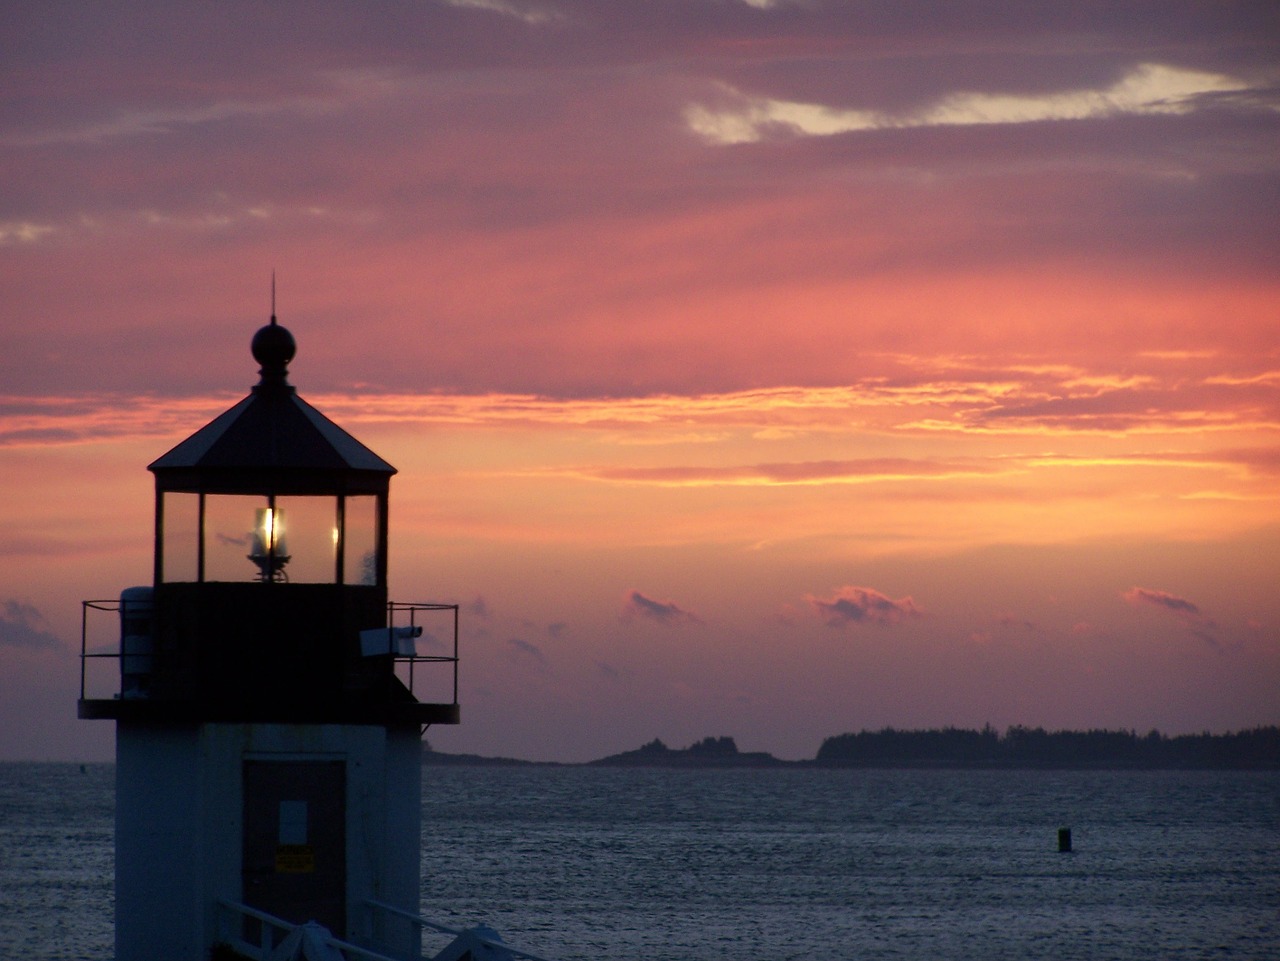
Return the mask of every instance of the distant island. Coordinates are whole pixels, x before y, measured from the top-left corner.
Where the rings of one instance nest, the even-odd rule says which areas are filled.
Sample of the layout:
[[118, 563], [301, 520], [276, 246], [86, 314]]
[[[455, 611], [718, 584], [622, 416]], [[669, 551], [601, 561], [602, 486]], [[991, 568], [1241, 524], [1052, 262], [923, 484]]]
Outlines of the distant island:
[[[692, 768], [943, 768], [966, 769], [1199, 769], [1280, 770], [1280, 726], [1261, 727], [1225, 734], [1165, 735], [1155, 729], [1143, 736], [1134, 732], [1102, 730], [1048, 732], [1041, 728], [1011, 727], [1001, 735], [989, 725], [980, 730], [957, 729], [899, 730], [892, 728], [826, 737], [813, 760], [781, 760], [765, 752], [740, 752], [732, 736], [707, 737], [683, 749], [672, 749], [657, 739], [633, 750], [591, 761], [582, 766]], [[508, 766], [553, 763], [436, 752], [424, 741], [423, 764]]]

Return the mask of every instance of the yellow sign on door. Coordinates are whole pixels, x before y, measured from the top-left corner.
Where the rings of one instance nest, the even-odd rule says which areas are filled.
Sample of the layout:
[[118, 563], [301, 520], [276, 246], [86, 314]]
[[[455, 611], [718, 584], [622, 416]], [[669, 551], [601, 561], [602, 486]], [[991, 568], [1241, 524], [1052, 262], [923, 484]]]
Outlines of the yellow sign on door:
[[276, 846], [275, 867], [276, 873], [314, 873], [316, 869], [314, 848], [310, 845], [282, 845]]

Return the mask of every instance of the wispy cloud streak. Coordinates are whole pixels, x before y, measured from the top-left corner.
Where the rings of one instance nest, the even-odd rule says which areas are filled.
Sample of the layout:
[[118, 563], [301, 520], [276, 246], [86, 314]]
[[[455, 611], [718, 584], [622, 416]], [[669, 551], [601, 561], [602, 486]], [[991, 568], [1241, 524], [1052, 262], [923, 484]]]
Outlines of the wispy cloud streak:
[[[474, 394], [373, 392], [345, 394], [307, 392], [308, 401], [347, 423], [414, 423], [482, 427], [489, 426], [568, 427], [619, 432], [619, 442], [641, 441], [646, 431], [683, 427], [679, 434], [692, 442], [720, 439], [725, 431], [751, 430], [758, 439], [785, 438], [790, 432], [876, 430], [973, 433], [1041, 434], [1182, 432], [1250, 428], [1280, 432], [1280, 381], [1273, 370], [1244, 375], [1178, 371], [1127, 378], [1072, 367], [978, 366], [944, 358], [903, 358], [921, 373], [870, 377], [845, 386], [778, 386], [766, 389], [690, 395], [651, 395], [631, 397], [564, 397], [494, 393]], [[164, 436], [217, 413], [238, 399], [235, 395], [183, 397], [102, 393], [77, 396], [0, 396], [0, 446]], [[795, 473], [891, 471], [920, 472], [904, 459], [897, 461], [837, 461]], [[787, 464], [762, 464], [752, 471], [780, 481], [793, 469]], [[949, 468], [963, 473], [975, 469], [973, 464], [955, 463]]]
[[877, 483], [923, 479], [944, 480], [967, 476], [981, 476], [1007, 469], [1006, 465], [968, 463], [964, 465], [942, 461], [915, 461], [906, 459], [850, 460], [764, 464], [727, 467], [698, 467], [682, 466], [647, 468], [607, 468], [587, 473], [602, 480], [676, 487], [719, 486], [778, 486]]
[[924, 108], [904, 113], [891, 113], [870, 109], [844, 109], [818, 104], [748, 97], [729, 87], [725, 93], [743, 104], [722, 110], [695, 104], [686, 109], [685, 118], [691, 129], [709, 141], [718, 144], [737, 144], [758, 141], [772, 131], [804, 136], [826, 136], [863, 131], [923, 127], [1034, 123], [1050, 121], [1080, 120], [1126, 114], [1183, 114], [1191, 111], [1208, 96], [1249, 90], [1249, 84], [1239, 78], [1148, 63], [1139, 65], [1109, 88], [1072, 90], [1034, 96], [1008, 93], [955, 92]]

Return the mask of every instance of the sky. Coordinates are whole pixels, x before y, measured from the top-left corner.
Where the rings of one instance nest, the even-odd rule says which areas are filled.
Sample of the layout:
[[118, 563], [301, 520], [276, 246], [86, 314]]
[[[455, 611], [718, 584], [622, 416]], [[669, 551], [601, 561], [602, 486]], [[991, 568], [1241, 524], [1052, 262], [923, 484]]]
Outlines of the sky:
[[153, 479], [146, 465], [245, 395], [258, 378], [248, 341], [275, 308], [299, 345], [289, 376], [301, 395], [398, 468], [391, 490], [390, 596], [461, 605], [460, 725], [426, 732], [436, 749], [548, 760], [587, 761], [659, 738], [675, 748], [712, 735], [785, 758], [813, 757], [824, 737], [862, 729], [984, 726], [1227, 732], [1280, 721], [1280, 9], [1272, 2], [977, 2], [898, 4], [812, 0], [424, 0], [379, 3], [1, 3], [0, 22], [0, 759], [110, 759], [112, 723], [77, 721], [81, 603], [151, 579]]

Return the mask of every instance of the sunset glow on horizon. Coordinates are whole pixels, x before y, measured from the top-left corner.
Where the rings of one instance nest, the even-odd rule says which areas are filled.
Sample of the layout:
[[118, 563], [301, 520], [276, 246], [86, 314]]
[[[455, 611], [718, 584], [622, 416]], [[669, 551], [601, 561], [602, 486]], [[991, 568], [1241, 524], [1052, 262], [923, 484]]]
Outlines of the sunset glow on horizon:
[[151, 578], [152, 460], [239, 400], [257, 379], [248, 341], [269, 314], [272, 271], [278, 279], [276, 310], [299, 344], [289, 375], [300, 395], [391, 463], [391, 597], [462, 604], [462, 725], [426, 733], [439, 750], [581, 761], [660, 739], [673, 746], [730, 734], [743, 749], [812, 758], [823, 737], [868, 728], [1024, 726], [1218, 732], [1280, 722], [1280, 18], [1273, 5], [1180, 3], [1082, 13], [1051, 4], [967, 3], [932, 18], [837, 2], [454, 0], [354, 11], [341, 4], [252, 6], [236, 15], [197, 5], [8, 8], [0, 38], [7, 103], [0, 115], [0, 272], [6, 292], [0, 360], [0, 571], [0, 758], [109, 758], [112, 725], [76, 721], [80, 604]]

